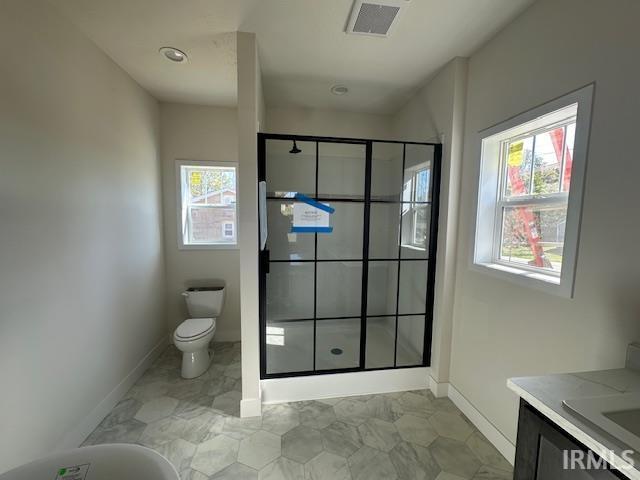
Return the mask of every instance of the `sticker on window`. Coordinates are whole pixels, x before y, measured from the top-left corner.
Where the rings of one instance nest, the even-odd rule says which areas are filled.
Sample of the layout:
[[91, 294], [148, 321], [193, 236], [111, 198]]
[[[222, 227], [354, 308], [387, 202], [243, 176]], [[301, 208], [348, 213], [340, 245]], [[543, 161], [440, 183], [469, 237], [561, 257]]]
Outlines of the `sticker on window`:
[[196, 185], [201, 185], [202, 181], [202, 173], [198, 171], [192, 171], [190, 175], [190, 181], [191, 185], [195, 186]]
[[54, 480], [85, 480], [90, 466], [89, 462], [88, 464], [77, 465], [73, 466], [65, 467], [58, 469], [57, 474]]
[[516, 167], [521, 165], [523, 161], [523, 156], [524, 142], [520, 141], [520, 142], [510, 144], [508, 156], [507, 163], [509, 167]]

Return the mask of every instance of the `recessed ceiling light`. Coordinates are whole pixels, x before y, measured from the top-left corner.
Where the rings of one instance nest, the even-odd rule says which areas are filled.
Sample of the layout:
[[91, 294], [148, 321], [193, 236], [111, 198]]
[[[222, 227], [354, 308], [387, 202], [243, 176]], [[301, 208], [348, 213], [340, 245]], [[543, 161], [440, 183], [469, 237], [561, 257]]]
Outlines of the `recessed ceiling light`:
[[179, 63], [184, 62], [188, 60], [187, 54], [177, 48], [171, 47], [163, 47], [158, 50], [164, 57], [173, 62]]
[[331, 92], [335, 95], [342, 95], [347, 94], [349, 90], [347, 86], [341, 85], [335, 85], [331, 88]]

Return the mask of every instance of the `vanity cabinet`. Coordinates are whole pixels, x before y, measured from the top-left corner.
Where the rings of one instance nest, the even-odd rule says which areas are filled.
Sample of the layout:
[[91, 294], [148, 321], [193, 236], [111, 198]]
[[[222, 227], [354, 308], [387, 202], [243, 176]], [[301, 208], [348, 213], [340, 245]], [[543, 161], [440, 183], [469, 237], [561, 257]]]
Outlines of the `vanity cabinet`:
[[[627, 479], [622, 473], [606, 465], [606, 469], [564, 469], [565, 452], [577, 451], [590, 452], [587, 448], [536, 410], [525, 401], [521, 400], [520, 404], [514, 473], [514, 480], [604, 480]], [[595, 458], [599, 458], [592, 453]]]

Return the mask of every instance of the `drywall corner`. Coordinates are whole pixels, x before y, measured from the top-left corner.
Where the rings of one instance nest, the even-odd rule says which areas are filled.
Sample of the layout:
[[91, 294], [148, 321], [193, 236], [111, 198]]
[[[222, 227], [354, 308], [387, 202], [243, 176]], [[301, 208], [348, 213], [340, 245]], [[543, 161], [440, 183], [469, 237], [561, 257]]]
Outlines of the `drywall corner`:
[[[439, 384], [449, 382], [452, 344], [452, 336], [455, 300], [455, 283], [461, 178], [463, 156], [464, 122], [466, 103], [467, 67], [468, 60], [457, 56], [446, 67], [444, 80], [449, 84], [446, 89], [450, 96], [446, 112], [435, 113], [444, 120], [441, 131], [443, 146], [443, 161], [441, 182], [439, 231], [437, 261], [436, 289], [434, 311], [434, 329], [432, 359], [432, 370], [434, 378]], [[444, 86], [437, 87], [443, 79], [436, 77], [428, 88], [427, 97], [429, 104], [434, 104]]]
[[263, 109], [259, 64], [255, 34], [242, 32], [237, 32], [238, 99], [238, 142], [239, 165], [238, 186], [240, 269], [240, 302], [242, 353], [242, 395], [241, 412], [243, 416], [260, 415], [259, 337], [258, 227], [257, 168], [257, 134]]

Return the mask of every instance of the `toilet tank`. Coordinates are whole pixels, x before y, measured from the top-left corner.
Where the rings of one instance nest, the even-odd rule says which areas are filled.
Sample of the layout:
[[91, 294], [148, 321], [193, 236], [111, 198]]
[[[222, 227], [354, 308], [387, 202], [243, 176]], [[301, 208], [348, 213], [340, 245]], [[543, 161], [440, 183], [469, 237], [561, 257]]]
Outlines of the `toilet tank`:
[[185, 298], [190, 317], [193, 318], [205, 318], [210, 317], [215, 318], [219, 316], [223, 308], [225, 293], [225, 287], [194, 287], [189, 289], [182, 294]]

